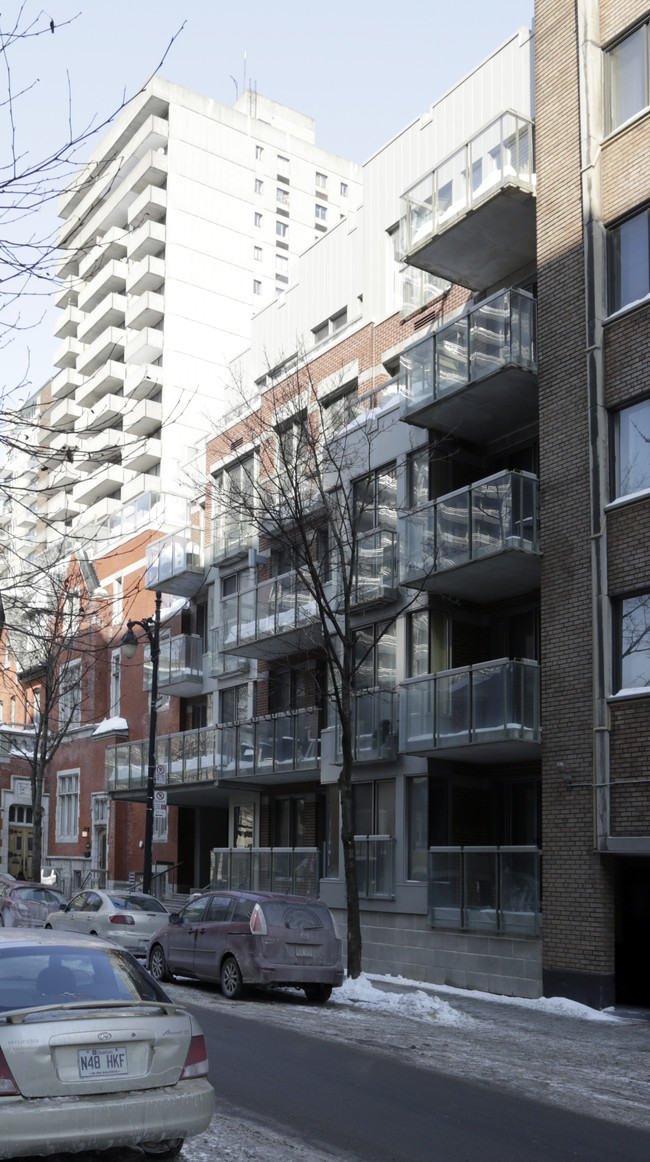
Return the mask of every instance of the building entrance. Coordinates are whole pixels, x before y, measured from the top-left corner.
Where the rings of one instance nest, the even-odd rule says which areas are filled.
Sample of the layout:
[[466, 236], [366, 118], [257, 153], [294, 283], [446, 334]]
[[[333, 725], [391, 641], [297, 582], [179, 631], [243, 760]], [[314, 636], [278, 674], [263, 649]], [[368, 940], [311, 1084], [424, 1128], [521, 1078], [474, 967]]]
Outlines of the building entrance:
[[32, 856], [33, 840], [32, 807], [20, 804], [12, 804], [9, 809], [8, 848], [7, 871], [17, 879], [32, 880]]
[[616, 1003], [650, 1008], [650, 974], [647, 969], [650, 958], [650, 861], [643, 859], [619, 860], [617, 871], [616, 894]]

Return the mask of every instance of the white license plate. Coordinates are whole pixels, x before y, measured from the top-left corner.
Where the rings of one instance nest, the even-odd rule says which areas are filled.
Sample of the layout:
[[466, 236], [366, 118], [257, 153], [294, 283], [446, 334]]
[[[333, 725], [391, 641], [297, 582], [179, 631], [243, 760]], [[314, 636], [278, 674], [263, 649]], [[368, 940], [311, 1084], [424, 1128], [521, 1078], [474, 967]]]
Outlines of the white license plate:
[[79, 1077], [84, 1078], [124, 1075], [128, 1074], [127, 1048], [120, 1046], [78, 1050]]
[[299, 945], [294, 945], [295, 954], [297, 958], [312, 958], [313, 954], [313, 950], [312, 946], [308, 945]]

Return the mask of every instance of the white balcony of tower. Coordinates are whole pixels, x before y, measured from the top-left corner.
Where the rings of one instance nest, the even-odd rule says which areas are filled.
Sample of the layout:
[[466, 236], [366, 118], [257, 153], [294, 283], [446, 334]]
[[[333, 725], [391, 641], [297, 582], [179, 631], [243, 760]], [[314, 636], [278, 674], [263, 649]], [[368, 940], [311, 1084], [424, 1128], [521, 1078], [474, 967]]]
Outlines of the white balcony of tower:
[[132, 296], [138, 296], [150, 291], [156, 292], [160, 290], [164, 283], [165, 275], [165, 261], [161, 258], [148, 255], [129, 268], [126, 285], [127, 293]]
[[83, 410], [74, 428], [79, 435], [89, 435], [108, 428], [114, 428], [121, 419], [128, 406], [127, 401], [121, 396], [109, 393], [101, 398], [92, 408], [87, 408]]
[[124, 446], [123, 459], [124, 468], [140, 473], [147, 473], [161, 462], [162, 452], [161, 439], [150, 436], [140, 437], [130, 437], [128, 443]]
[[62, 431], [51, 436], [48, 449], [41, 452], [41, 464], [43, 468], [50, 470], [65, 462], [76, 463], [79, 444], [78, 436], [69, 431]]
[[54, 332], [55, 337], [63, 339], [70, 337], [78, 337], [78, 327], [82, 317], [81, 313], [77, 307], [69, 304], [55, 323]]
[[162, 222], [165, 218], [167, 210], [167, 197], [166, 190], [155, 185], [151, 185], [141, 192], [129, 207], [127, 215], [127, 225], [135, 231], [147, 220]]
[[73, 499], [81, 504], [86, 506], [91, 505], [104, 498], [110, 497], [123, 486], [125, 478], [125, 472], [120, 464], [110, 463], [101, 468], [98, 472], [91, 473], [86, 480], [79, 481], [73, 488]]
[[114, 175], [111, 190], [102, 198], [98, 200], [95, 194], [91, 195], [88, 207], [88, 217], [84, 218], [82, 205], [79, 209], [80, 220], [86, 224], [76, 232], [75, 239], [77, 246], [87, 248], [97, 235], [104, 235], [113, 227], [123, 228], [127, 221], [130, 209], [144, 190], [164, 186], [167, 179], [167, 155], [156, 151], [148, 151], [142, 158], [130, 160], [119, 166]]
[[108, 327], [85, 350], [78, 360], [76, 369], [82, 374], [91, 375], [109, 361], [116, 362], [122, 362], [124, 358], [125, 334], [123, 328], [113, 327]]
[[534, 262], [536, 254], [534, 140], [533, 124], [528, 118], [511, 111], [507, 110], [402, 195], [401, 245], [404, 262], [474, 290], [481, 290], [504, 281], [509, 274]]
[[145, 327], [140, 331], [127, 332], [127, 339], [125, 351], [126, 363], [149, 364], [161, 358], [163, 353], [163, 331], [149, 327]]
[[80, 342], [75, 338], [68, 336], [55, 350], [53, 360], [53, 365], [63, 370], [68, 370], [76, 367], [78, 358], [82, 354], [83, 348]]
[[90, 313], [109, 294], [123, 294], [125, 289], [127, 273], [127, 264], [125, 260], [112, 259], [101, 268], [79, 292], [78, 301], [80, 309]]
[[88, 345], [110, 326], [123, 327], [124, 325], [127, 301], [125, 296], [115, 293], [110, 293], [102, 299], [92, 311], [86, 315], [79, 327], [78, 334], [79, 339]]
[[150, 435], [161, 427], [162, 419], [162, 404], [145, 398], [130, 404], [124, 416], [124, 431], [132, 435], [139, 436]]
[[133, 230], [128, 236], [127, 255], [130, 262], [135, 263], [148, 256], [161, 257], [165, 251], [166, 229], [164, 223], [158, 221], [146, 220], [138, 228]]
[[93, 472], [100, 466], [107, 463], [120, 463], [126, 438], [125, 432], [108, 428], [102, 431], [80, 438], [79, 451], [76, 460], [80, 469], [88, 473]]
[[88, 282], [97, 272], [111, 260], [121, 260], [125, 258], [127, 253], [127, 243], [128, 235], [125, 227], [113, 226], [102, 236], [97, 238], [96, 244], [79, 260], [79, 278]]
[[50, 388], [52, 399], [55, 400], [66, 398], [73, 395], [82, 382], [82, 378], [78, 371], [71, 367], [63, 368], [52, 380]]
[[126, 326], [132, 330], [141, 330], [147, 327], [156, 327], [162, 320], [164, 316], [164, 298], [162, 294], [150, 291], [134, 296], [129, 295], [128, 305], [126, 312]]
[[47, 500], [45, 508], [45, 516], [48, 521], [53, 521], [70, 520], [78, 516], [82, 510], [82, 506], [73, 499], [72, 495], [61, 490]]
[[127, 366], [124, 387], [124, 393], [126, 398], [138, 400], [148, 400], [159, 393], [162, 387], [162, 367], [151, 365], [136, 365]]
[[179, 596], [190, 597], [194, 596], [202, 586], [204, 578], [203, 553], [200, 530], [189, 527], [169, 534], [152, 542], [147, 546], [146, 557], [145, 588], [153, 590], [160, 589], [167, 593]]
[[146, 473], [141, 472], [131, 476], [123, 485], [121, 494], [122, 500], [125, 503], [135, 500], [147, 494], [152, 494], [159, 495], [161, 490], [161, 479], [160, 474]]
[[56, 402], [50, 409], [48, 413], [44, 418], [44, 425], [49, 428], [58, 429], [72, 430], [82, 414], [82, 408], [69, 396]]
[[125, 366], [123, 362], [119, 362], [113, 359], [108, 359], [86, 380], [78, 388], [75, 400], [85, 408], [91, 407], [108, 395], [114, 395], [123, 389], [125, 380]]
[[53, 299], [54, 305], [59, 309], [64, 310], [71, 306], [76, 307], [78, 303], [78, 288], [79, 284], [77, 278], [71, 277], [63, 282], [54, 292]]

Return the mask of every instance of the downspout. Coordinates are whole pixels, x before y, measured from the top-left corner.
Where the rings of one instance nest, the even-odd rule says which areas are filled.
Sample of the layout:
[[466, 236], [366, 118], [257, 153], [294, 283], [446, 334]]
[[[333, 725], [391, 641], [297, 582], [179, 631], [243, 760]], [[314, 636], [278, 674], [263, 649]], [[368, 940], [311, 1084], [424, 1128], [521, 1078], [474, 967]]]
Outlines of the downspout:
[[607, 573], [607, 549], [605, 507], [608, 502], [608, 418], [605, 405], [603, 319], [606, 315], [605, 242], [602, 207], [601, 143], [603, 135], [603, 68], [600, 44], [599, 5], [596, 0], [574, 0], [578, 46], [578, 64], [585, 305], [586, 369], [590, 470], [591, 580], [592, 644], [594, 835], [596, 850], [605, 851], [610, 830], [610, 740], [607, 696], [611, 689], [611, 628]]

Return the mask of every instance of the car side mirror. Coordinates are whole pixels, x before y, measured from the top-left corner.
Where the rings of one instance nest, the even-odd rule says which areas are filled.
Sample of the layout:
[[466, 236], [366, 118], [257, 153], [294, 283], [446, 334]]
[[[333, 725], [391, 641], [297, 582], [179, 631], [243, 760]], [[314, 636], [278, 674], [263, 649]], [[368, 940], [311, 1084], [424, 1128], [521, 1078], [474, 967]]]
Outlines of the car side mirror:
[[179, 913], [175, 912], [169, 914], [168, 920], [168, 924], [169, 923], [173, 925], [178, 925], [182, 924], [182, 918]]
[[67, 904], [63, 903], [62, 902], [59, 906], [59, 910], [64, 911], [68, 910], [67, 909]]

